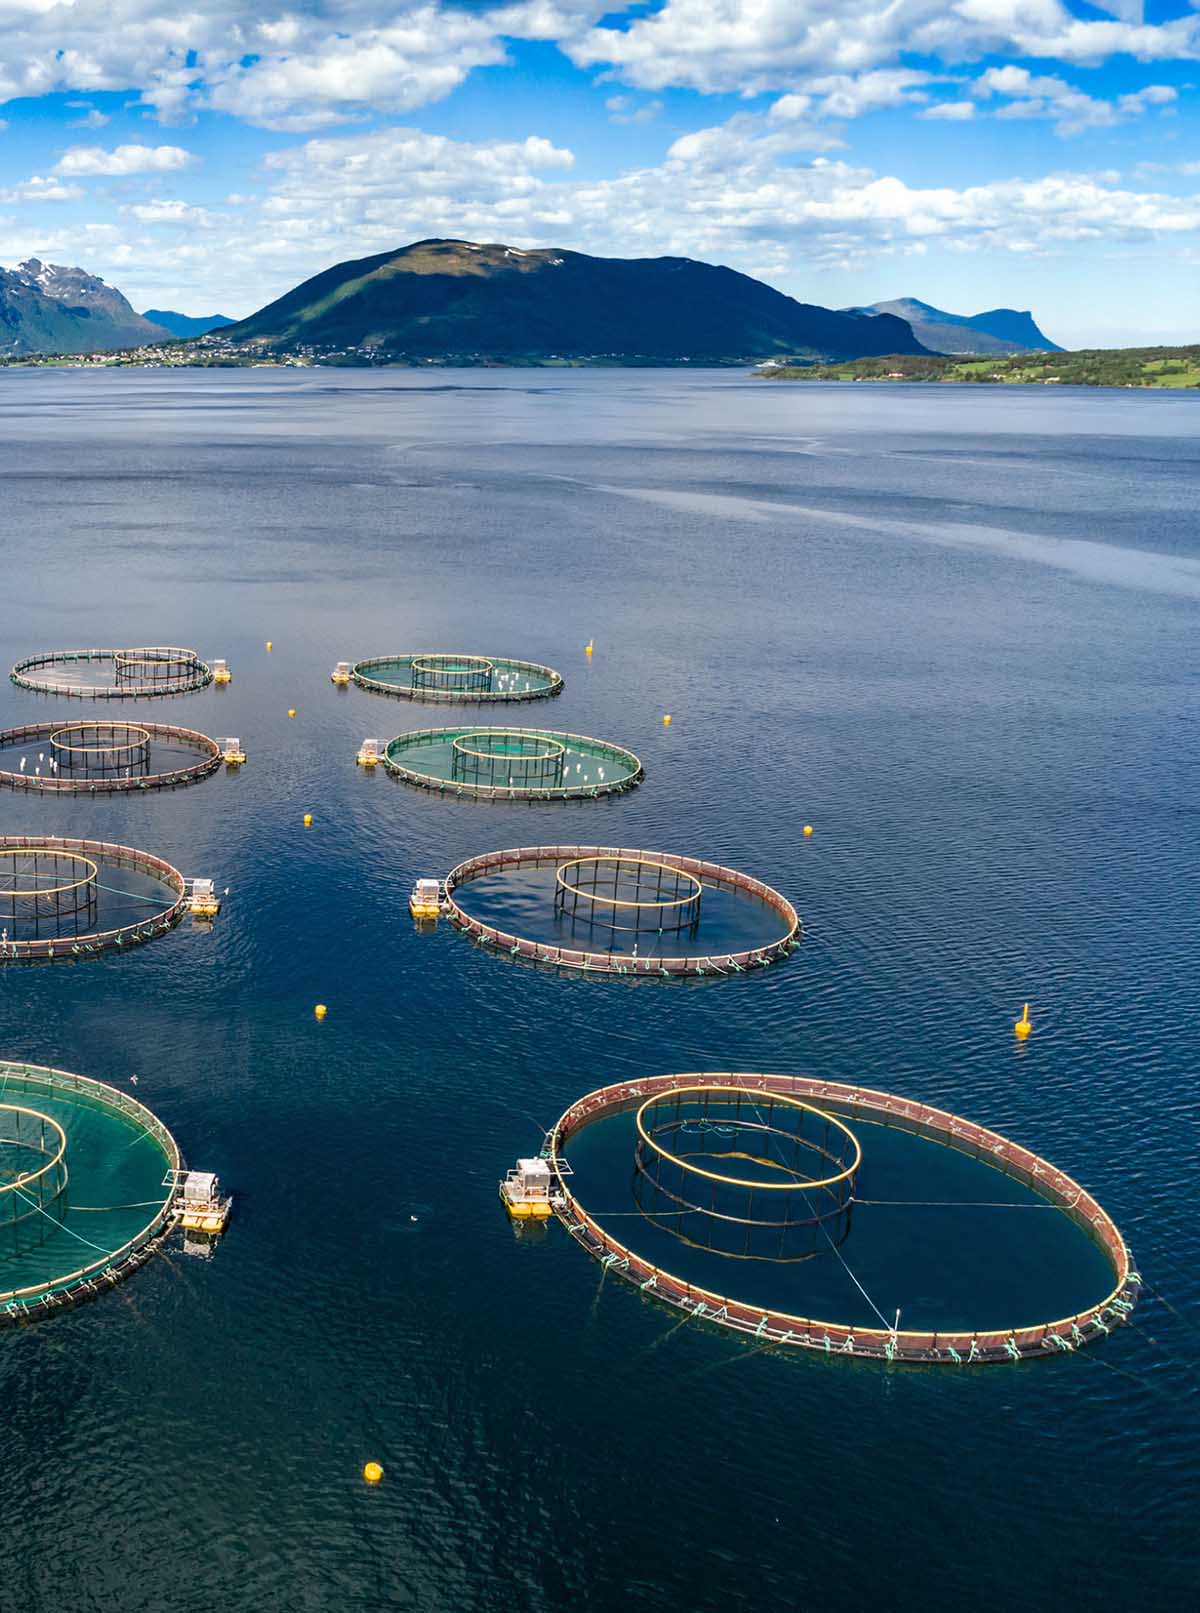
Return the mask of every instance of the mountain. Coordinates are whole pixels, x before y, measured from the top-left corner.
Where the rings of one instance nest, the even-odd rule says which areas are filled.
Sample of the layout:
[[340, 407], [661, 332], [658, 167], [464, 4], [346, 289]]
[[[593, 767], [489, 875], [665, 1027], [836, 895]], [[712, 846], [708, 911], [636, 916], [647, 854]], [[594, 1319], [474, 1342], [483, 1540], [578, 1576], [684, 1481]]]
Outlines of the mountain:
[[1064, 350], [1044, 337], [1029, 311], [996, 309], [972, 316], [954, 315], [912, 298], [902, 298], [848, 311], [871, 314], [892, 314], [907, 321], [921, 344], [929, 350], [944, 353], [970, 353], [1002, 355], [1033, 351], [1060, 352]]
[[121, 293], [81, 268], [45, 264], [35, 257], [11, 270], [0, 269], [0, 356], [108, 351], [163, 340], [168, 332], [138, 315]]
[[557, 358], [642, 363], [725, 362], [776, 355], [828, 357], [924, 351], [903, 319], [836, 311], [801, 303], [741, 273], [684, 258], [608, 259], [552, 248], [527, 249], [431, 238], [388, 253], [335, 265], [221, 334], [223, 338], [282, 351], [303, 347], [395, 359], [533, 363]]
[[194, 338], [236, 323], [231, 318], [219, 315], [207, 316], [188, 316], [174, 311], [150, 309], [144, 311], [142, 317], [154, 324], [163, 327], [177, 338]]

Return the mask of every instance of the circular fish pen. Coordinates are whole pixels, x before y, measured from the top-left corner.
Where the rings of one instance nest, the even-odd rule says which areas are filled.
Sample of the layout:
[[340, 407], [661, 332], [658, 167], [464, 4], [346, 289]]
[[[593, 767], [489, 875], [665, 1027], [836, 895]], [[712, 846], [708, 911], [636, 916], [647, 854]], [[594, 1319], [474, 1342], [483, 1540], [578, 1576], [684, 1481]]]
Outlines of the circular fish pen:
[[[600, 1087], [570, 1106], [548, 1135], [542, 1152], [551, 1172], [550, 1205], [576, 1241], [605, 1267], [658, 1301], [766, 1344], [908, 1363], [966, 1365], [1062, 1356], [1104, 1337], [1131, 1316], [1141, 1283], [1127, 1245], [1110, 1217], [1082, 1187], [1054, 1165], [1007, 1138], [945, 1110], [870, 1088], [803, 1077], [736, 1073], [662, 1075]], [[1038, 1298], [1081, 1298], [1067, 1314], [1048, 1304], [1048, 1320], [1010, 1322], [992, 1313], [1039, 1284]], [[828, 1320], [762, 1298], [771, 1287], [798, 1298], [844, 1295], [844, 1320]], [[629, 1207], [591, 1211], [581, 1200], [629, 1178], [630, 1150], [634, 1164]], [[913, 1281], [919, 1297], [881, 1312], [871, 1292], [887, 1282]], [[639, 1220], [640, 1254], [603, 1225], [613, 1215]], [[900, 1325], [903, 1314], [940, 1309], [945, 1325]], [[923, 1191], [979, 1192], [979, 1198], [934, 1198], [913, 1193], [913, 1171]], [[935, 1209], [969, 1217], [938, 1232], [928, 1217]], [[990, 1257], [981, 1231], [990, 1216], [1002, 1227]], [[963, 1289], [951, 1297], [928, 1293], [930, 1269], [946, 1287]], [[888, 1238], [877, 1233], [883, 1211], [899, 1217]], [[980, 1306], [978, 1325], [954, 1310]]]
[[563, 678], [552, 668], [528, 661], [463, 653], [420, 652], [371, 658], [357, 662], [350, 671], [353, 680], [360, 688], [401, 698], [430, 703], [481, 703], [522, 701], [555, 696], [562, 692]]
[[114, 699], [154, 697], [181, 694], [203, 689], [213, 680], [212, 668], [192, 649], [168, 646], [140, 646], [136, 647], [51, 651], [21, 660], [11, 669], [11, 682], [30, 691], [80, 699]]
[[217, 771], [223, 753], [215, 740], [199, 732], [166, 724], [106, 722], [71, 723], [59, 721], [25, 725], [0, 732], [0, 785], [45, 793], [101, 793], [171, 787], [195, 782]]
[[180, 1153], [170, 1133], [144, 1105], [112, 1086], [64, 1071], [0, 1060], [0, 1322], [24, 1322], [98, 1295], [139, 1268], [159, 1246], [173, 1224]]
[[403, 733], [388, 743], [382, 754], [383, 765], [393, 777], [433, 791], [482, 799], [543, 801], [593, 798], [632, 789], [643, 777], [642, 763], [631, 751], [612, 743], [562, 731], [492, 727], [427, 728]]
[[167, 862], [140, 850], [106, 842], [50, 837], [0, 837], [0, 962], [88, 958], [108, 950], [119, 950], [162, 936], [180, 921], [188, 902], [184, 877]]
[[755, 970], [787, 956], [799, 942], [802, 924], [792, 902], [760, 880], [713, 862], [667, 853], [600, 846], [552, 845], [496, 851], [468, 859], [452, 870], [444, 884], [450, 922], [478, 943], [515, 958], [574, 972], [649, 978], [728, 976]]

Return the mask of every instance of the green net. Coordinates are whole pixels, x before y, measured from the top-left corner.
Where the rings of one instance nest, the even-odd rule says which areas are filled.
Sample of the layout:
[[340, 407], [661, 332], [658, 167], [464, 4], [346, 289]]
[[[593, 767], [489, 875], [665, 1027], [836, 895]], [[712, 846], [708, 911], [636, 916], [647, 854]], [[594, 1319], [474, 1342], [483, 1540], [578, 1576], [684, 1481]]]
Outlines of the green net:
[[0, 1061], [0, 1305], [10, 1312], [36, 1308], [48, 1295], [63, 1294], [120, 1273], [161, 1230], [169, 1215], [173, 1193], [169, 1174], [180, 1166], [178, 1148], [168, 1132], [142, 1104], [118, 1089], [64, 1072]]

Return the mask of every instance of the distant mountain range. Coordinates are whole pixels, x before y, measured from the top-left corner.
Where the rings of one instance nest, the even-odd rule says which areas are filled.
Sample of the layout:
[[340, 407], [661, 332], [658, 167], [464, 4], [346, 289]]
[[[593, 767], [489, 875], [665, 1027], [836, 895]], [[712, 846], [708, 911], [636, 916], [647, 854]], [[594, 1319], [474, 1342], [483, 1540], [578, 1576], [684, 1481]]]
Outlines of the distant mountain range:
[[166, 338], [168, 331], [137, 314], [121, 293], [82, 269], [47, 264], [34, 257], [12, 270], [0, 269], [0, 356], [116, 350]]
[[143, 318], [156, 325], [164, 328], [177, 338], [194, 338], [231, 325], [236, 321], [223, 315], [201, 316], [189, 316], [170, 310], [149, 309], [144, 311]]
[[902, 298], [877, 303], [848, 312], [894, 315], [908, 322], [917, 340], [929, 351], [947, 354], [972, 353], [983, 355], [1009, 355], [1032, 351], [1063, 352], [1040, 331], [1030, 312], [1007, 309], [996, 309], [971, 316], [954, 315], [913, 298]]
[[684, 258], [609, 259], [553, 248], [525, 249], [448, 239], [428, 239], [378, 256], [340, 263], [307, 281], [247, 319], [225, 328], [222, 337], [282, 353], [300, 349], [386, 360], [535, 363], [557, 360], [641, 363], [729, 363], [776, 355], [822, 359], [925, 351], [905, 321], [887, 313], [841, 312], [801, 303], [737, 271]]

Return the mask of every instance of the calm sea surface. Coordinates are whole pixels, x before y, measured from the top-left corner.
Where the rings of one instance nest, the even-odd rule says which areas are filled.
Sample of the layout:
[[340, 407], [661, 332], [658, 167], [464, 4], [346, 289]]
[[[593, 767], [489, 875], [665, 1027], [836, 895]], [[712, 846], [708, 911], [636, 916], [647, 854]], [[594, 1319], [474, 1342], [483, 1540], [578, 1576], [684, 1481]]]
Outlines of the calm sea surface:
[[[230, 890], [218, 924], [89, 965], [0, 969], [0, 1053], [137, 1086], [198, 1168], [217, 1169], [238, 1198], [229, 1236], [208, 1262], [172, 1252], [101, 1302], [0, 1339], [0, 1606], [35, 1613], [561, 1610], [908, 1609], [971, 1604], [1177, 1606], [1194, 1591], [1200, 1339], [1196, 1196], [1200, 740], [1200, 399], [1162, 393], [774, 387], [725, 373], [0, 372], [2, 664], [49, 647], [176, 642], [231, 661], [233, 685], [135, 711], [245, 742], [243, 772], [125, 802], [0, 797], [0, 831], [91, 835], [138, 845]], [[1081, 1354], [1010, 1368], [905, 1370], [762, 1350], [664, 1311], [600, 1270], [556, 1228], [518, 1239], [496, 1201], [496, 1181], [576, 1095], [614, 1078], [703, 1069], [793, 1071], [861, 1081], [957, 1109], [1043, 1153], [1093, 1190], [1127, 1236], [1150, 1290], [1130, 1327]], [[412, 880], [494, 847], [573, 839], [695, 853], [760, 875], [796, 900], [807, 938], [792, 960], [752, 978], [682, 987], [556, 978], [483, 954], [447, 928], [417, 936], [405, 905]], [[566, 692], [521, 717], [626, 744], [644, 759], [645, 784], [608, 801], [516, 807], [441, 800], [355, 768], [359, 741], [445, 720], [433, 709], [332, 687], [333, 661], [411, 650], [481, 651], [553, 664]], [[930, 1238], [930, 1267], [872, 1265], [872, 1296], [887, 1311], [937, 1298], [939, 1257], [961, 1277], [971, 1260]], [[64, 706], [3, 683], [0, 727], [51, 717]], [[1028, 998], [1036, 1031], [1022, 1048], [1009, 1027]], [[368, 1458], [387, 1469], [376, 1490], [359, 1477]]]

